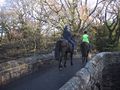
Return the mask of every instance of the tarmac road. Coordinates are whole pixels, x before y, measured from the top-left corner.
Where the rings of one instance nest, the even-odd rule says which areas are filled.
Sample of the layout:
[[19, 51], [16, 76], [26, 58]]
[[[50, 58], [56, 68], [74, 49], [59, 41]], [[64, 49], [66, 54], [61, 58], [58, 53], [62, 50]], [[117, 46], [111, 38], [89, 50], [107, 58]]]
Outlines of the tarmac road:
[[65, 68], [61, 71], [59, 71], [58, 67], [58, 63], [57, 61], [53, 61], [49, 64], [48, 64], [41, 66], [39, 70], [38, 71], [31, 74], [23, 77], [12, 82], [6, 86], [1, 88], [0, 89], [1, 90], [57, 90], [62, 86], [70, 79], [75, 75], [77, 71], [81, 69], [80, 58], [74, 58], [73, 61], [74, 65], [72, 66], [71, 66], [69, 61], [67, 61], [67, 67]]

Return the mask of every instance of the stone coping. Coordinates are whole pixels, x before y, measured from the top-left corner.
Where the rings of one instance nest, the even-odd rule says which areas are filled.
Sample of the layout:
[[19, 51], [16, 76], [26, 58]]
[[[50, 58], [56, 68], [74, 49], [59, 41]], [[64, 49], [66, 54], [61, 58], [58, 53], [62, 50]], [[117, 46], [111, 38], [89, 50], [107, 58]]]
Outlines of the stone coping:
[[98, 54], [97, 54], [87, 63], [85, 67], [84, 67], [75, 74], [73, 78], [72, 78], [62, 86], [59, 90], [101, 90], [101, 86], [102, 72], [105, 66], [112, 63], [120, 62], [120, 52], [103, 52]]
[[46, 63], [44, 62], [49, 61], [53, 59], [54, 57], [53, 58], [53, 53], [49, 53], [51, 54], [48, 54], [44, 55], [46, 54], [41, 55], [33, 56], [25, 58], [21, 58], [17, 60], [13, 60], [6, 62], [0, 64], [0, 86], [2, 86], [14, 80], [15, 79], [19, 78], [27, 74], [29, 74], [37, 70], [40, 65]]

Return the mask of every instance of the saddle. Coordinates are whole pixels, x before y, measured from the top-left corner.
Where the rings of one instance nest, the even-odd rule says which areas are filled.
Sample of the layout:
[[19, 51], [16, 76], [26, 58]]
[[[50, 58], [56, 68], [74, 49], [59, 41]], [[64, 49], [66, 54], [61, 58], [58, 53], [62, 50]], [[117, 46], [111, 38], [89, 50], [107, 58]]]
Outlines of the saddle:
[[62, 47], [68, 47], [69, 42], [65, 39], [63, 39], [62, 43]]
[[65, 39], [61, 39], [62, 43], [61, 46], [63, 47], [67, 47], [70, 51], [72, 49], [72, 45], [69, 41]]

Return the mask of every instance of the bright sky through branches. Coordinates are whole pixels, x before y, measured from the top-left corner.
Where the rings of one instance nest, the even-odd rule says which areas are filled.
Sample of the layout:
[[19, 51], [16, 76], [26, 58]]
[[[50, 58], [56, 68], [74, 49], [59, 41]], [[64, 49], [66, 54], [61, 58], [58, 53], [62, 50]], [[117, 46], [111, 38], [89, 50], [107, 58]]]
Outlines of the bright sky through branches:
[[[87, 1], [89, 8], [94, 8], [96, 4], [97, 0], [87, 0]], [[82, 0], [83, 4], [85, 1], [86, 0]], [[73, 0], [68, 0], [71, 2], [73, 2]], [[63, 1], [64, 1], [65, 0], [63, 0]]]
[[2, 6], [4, 4], [5, 0], [0, 0], [0, 6]]

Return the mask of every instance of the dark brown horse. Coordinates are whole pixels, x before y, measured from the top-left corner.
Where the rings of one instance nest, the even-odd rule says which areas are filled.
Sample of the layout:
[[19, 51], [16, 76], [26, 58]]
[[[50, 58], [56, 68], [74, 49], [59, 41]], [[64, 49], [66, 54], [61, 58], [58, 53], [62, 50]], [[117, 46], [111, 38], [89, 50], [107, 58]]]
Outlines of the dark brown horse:
[[90, 45], [88, 43], [84, 42], [83, 41], [80, 45], [81, 52], [82, 56], [82, 62], [83, 66], [87, 63], [88, 59], [88, 55], [90, 51]]
[[71, 65], [73, 65], [73, 60], [72, 62], [73, 56], [74, 49], [73, 49], [71, 44], [66, 40], [65, 39], [61, 39], [56, 42], [55, 51], [55, 56], [56, 60], [59, 60], [59, 70], [62, 70], [63, 66], [62, 62], [63, 62], [64, 59], [64, 67], [66, 67], [66, 63], [68, 55], [69, 52], [70, 54]]

